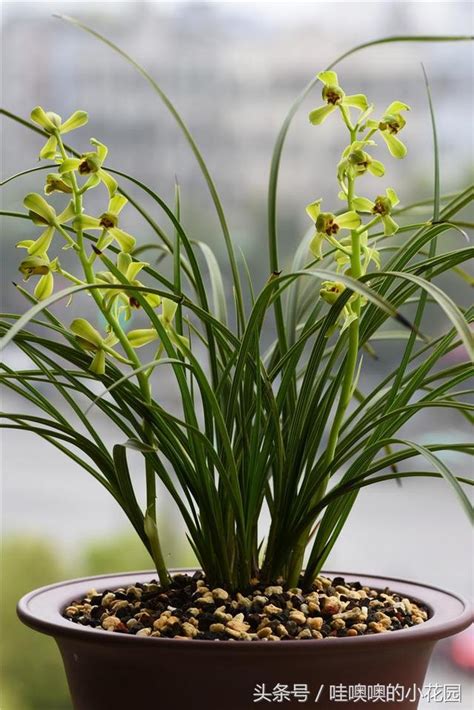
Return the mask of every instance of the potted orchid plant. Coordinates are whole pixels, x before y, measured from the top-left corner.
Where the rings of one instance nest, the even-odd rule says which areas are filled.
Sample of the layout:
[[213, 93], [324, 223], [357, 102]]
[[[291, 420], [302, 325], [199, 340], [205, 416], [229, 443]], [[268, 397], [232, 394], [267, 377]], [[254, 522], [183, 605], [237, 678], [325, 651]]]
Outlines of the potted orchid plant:
[[[443, 450], [472, 454], [472, 443], [417, 443], [399, 432], [414, 417], [428, 416], [432, 407], [450, 408], [472, 421], [472, 406], [464, 399], [473, 356], [472, 309], [459, 307], [435, 282], [442, 273], [469, 280], [462, 266], [473, 254], [466, 245], [447, 250], [441, 236], [460, 227], [455, 216], [473, 199], [472, 187], [445, 198], [440, 190], [435, 123], [435, 179], [430, 218], [415, 224], [400, 223], [400, 215], [411, 210], [402, 188], [384, 183], [385, 164], [373, 154], [381, 143], [389, 160], [404, 159], [403, 130], [410, 107], [400, 98], [380, 110], [365, 95], [346, 93], [333, 66], [319, 73], [291, 109], [276, 143], [269, 188], [269, 266], [266, 282], [246, 292], [222, 205], [207, 167], [182, 118], [154, 80], [138, 67], [172, 112], [198, 160], [218, 214], [233, 284], [226, 293], [224, 276], [209, 246], [195, 241], [181, 219], [179, 187], [172, 206], [141, 181], [109, 166], [107, 146], [94, 138], [83, 148], [87, 113], [79, 109], [67, 119], [37, 106], [29, 122], [5, 111], [6, 115], [45, 137], [39, 155], [46, 177], [40, 188], [24, 197], [24, 212], [6, 214], [37, 226], [35, 237], [19, 241], [19, 269], [27, 284], [15, 286], [30, 304], [25, 313], [1, 315], [2, 347], [16, 347], [31, 360], [30, 368], [14, 371], [4, 363], [0, 380], [36, 410], [3, 414], [3, 425], [42, 437], [87, 471], [114, 497], [149, 552], [155, 571], [77, 580], [34, 591], [20, 602], [19, 615], [26, 624], [57, 639], [64, 661], [75, 708], [86, 710], [133, 707], [154, 701], [159, 707], [244, 709], [258, 702], [313, 702], [311, 683], [322, 681], [318, 702], [329, 708], [339, 684], [407, 688], [422, 683], [434, 642], [469, 624], [467, 604], [457, 595], [404, 581], [322, 571], [362, 487], [415, 476], [443, 478], [472, 519], [472, 511], [465, 487], [471, 482], [452, 473], [442, 459]], [[276, 192], [280, 158], [289, 123], [305, 95], [317, 84], [322, 89], [322, 104], [308, 114], [313, 127], [327, 120], [339, 120], [345, 139], [326, 193], [306, 206], [309, 228], [295, 250], [291, 267], [282, 269], [278, 254]], [[157, 481], [167, 489], [183, 521], [200, 569], [174, 572], [167, 568], [157, 509]], [[374, 353], [374, 342], [387, 337], [404, 343], [401, 361], [369, 392], [359, 386], [360, 374]], [[147, 247], [122, 228], [122, 211], [135, 208], [152, 229], [163, 257], [172, 263], [171, 278], [144, 256]], [[181, 398], [179, 412], [164, 407], [156, 379], [165, 370]], [[443, 312], [447, 328], [431, 338], [423, 316], [429, 300]], [[60, 320], [54, 306], [72, 298], [96, 315]], [[115, 427], [117, 440], [110, 448], [89, 419], [92, 408]], [[126, 192], [130, 182], [152, 200], [157, 214], [150, 214]], [[264, 353], [261, 348], [261, 330], [269, 317], [275, 320], [275, 340]], [[77, 268], [68, 272], [61, 263], [62, 250], [72, 250]], [[142, 454], [143, 472], [130, 468], [128, 450]], [[88, 205], [91, 192], [100, 194], [104, 206], [93, 214]], [[367, 173], [377, 177], [381, 187], [373, 194], [364, 185]], [[135, 483], [143, 474], [147, 500], [140, 502]], [[271, 513], [268, 533], [262, 536], [259, 526], [264, 511]], [[463, 353], [462, 361], [446, 366], [445, 357], [455, 350]], [[403, 693], [394, 699], [401, 708], [418, 704]], [[171, 222], [172, 234], [158, 224], [160, 213]], [[44, 393], [45, 386], [61, 398], [64, 408]], [[407, 469], [399, 463], [424, 461]], [[394, 38], [370, 44], [419, 38]], [[73, 147], [69, 134], [78, 131]]]

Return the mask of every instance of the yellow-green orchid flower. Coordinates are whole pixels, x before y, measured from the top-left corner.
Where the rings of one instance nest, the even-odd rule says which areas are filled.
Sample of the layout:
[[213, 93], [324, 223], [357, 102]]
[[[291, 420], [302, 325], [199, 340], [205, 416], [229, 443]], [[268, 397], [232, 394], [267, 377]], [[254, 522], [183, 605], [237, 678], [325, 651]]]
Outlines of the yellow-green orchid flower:
[[325, 213], [321, 212], [321, 199], [308, 204], [305, 211], [315, 224], [315, 232], [309, 246], [310, 250], [316, 259], [322, 259], [322, 246], [325, 239], [331, 243], [337, 245], [335, 235], [342, 229], [349, 230], [359, 228], [361, 221], [360, 217], [356, 212], [352, 210], [336, 216], [334, 213]]
[[84, 111], [75, 111], [63, 124], [61, 116], [53, 112], [46, 112], [42, 107], [38, 106], [31, 111], [31, 119], [42, 128], [49, 136], [48, 140], [41, 150], [39, 155], [40, 159], [55, 159], [58, 144], [57, 135], [64, 134], [76, 129], [86, 124], [88, 120], [88, 114]]
[[355, 209], [361, 212], [367, 212], [380, 217], [384, 226], [384, 235], [389, 236], [395, 233], [398, 229], [398, 225], [390, 215], [393, 208], [399, 203], [399, 199], [395, 191], [391, 188], [386, 188], [386, 194], [377, 196], [374, 201], [361, 197], [355, 197], [353, 201]]
[[58, 216], [52, 206], [48, 204], [42, 196], [36, 193], [30, 193], [25, 198], [23, 202], [24, 206], [28, 209], [30, 217], [34, 224], [40, 226], [45, 226], [46, 228], [36, 240], [22, 240], [15, 245], [19, 248], [25, 248], [30, 256], [37, 255], [45, 255], [50, 246], [56, 230], [60, 226], [70, 221], [74, 216], [74, 208], [71, 201]]
[[326, 104], [313, 110], [309, 114], [309, 121], [314, 125], [319, 125], [337, 108], [344, 112], [349, 107], [355, 107], [361, 111], [365, 111], [370, 107], [364, 94], [346, 95], [339, 84], [336, 72], [332, 71], [323, 71], [316, 76], [323, 84], [322, 97]]
[[99, 250], [104, 249], [114, 240], [116, 240], [122, 251], [128, 253], [134, 248], [136, 241], [134, 237], [118, 227], [120, 213], [128, 201], [124, 196], [117, 194], [110, 198], [107, 211], [98, 218], [87, 215], [82, 215], [76, 218], [73, 223], [73, 227], [77, 229], [98, 230], [103, 232], [98, 240], [97, 247]]
[[[132, 308], [138, 309], [140, 306], [139, 302], [134, 291], [127, 291], [126, 285], [122, 284], [122, 289], [106, 289], [104, 299], [104, 304], [108, 309], [114, 303], [117, 298], [124, 304], [122, 307], [125, 311], [126, 321], [130, 318]], [[136, 277], [142, 269], [149, 265], [147, 262], [133, 261], [132, 257], [128, 253], [120, 252], [117, 258], [117, 268], [132, 286], [144, 286]], [[123, 283], [108, 271], [96, 273], [96, 279], [98, 283], [111, 284], [117, 285]], [[152, 308], [160, 306], [161, 300], [159, 295], [150, 293], [142, 292], [143, 296]]]
[[96, 147], [96, 151], [84, 153], [80, 158], [70, 158], [66, 159], [60, 164], [59, 169], [60, 174], [64, 175], [76, 170], [80, 176], [89, 176], [82, 190], [93, 188], [101, 182], [107, 187], [110, 198], [117, 192], [117, 182], [102, 166], [106, 158], [108, 152], [108, 148], [97, 140], [92, 138], [89, 142]]
[[105, 374], [106, 354], [109, 354], [120, 362], [130, 364], [130, 361], [125, 358], [112, 348], [118, 341], [115, 335], [111, 333], [105, 338], [86, 320], [82, 318], [78, 318], [71, 322], [70, 329], [75, 336], [77, 342], [83, 349], [94, 354], [89, 370], [99, 375]]
[[[179, 349], [182, 349], [183, 344], [187, 348], [189, 348], [189, 339], [180, 335], [174, 330], [173, 323], [178, 304], [174, 301], [164, 297], [161, 302], [162, 312], [158, 317], [172, 343]], [[157, 331], [153, 328], [147, 328], [130, 331], [127, 335], [132, 347], [137, 348], [147, 345], [159, 339]]]
[[409, 111], [410, 107], [405, 103], [398, 101], [393, 101], [387, 108], [380, 121], [369, 120], [366, 125], [373, 130], [378, 130], [381, 134], [392, 156], [399, 159], [404, 158], [407, 153], [407, 148], [397, 136], [399, 132], [403, 129], [406, 124], [405, 120], [400, 111]]
[[340, 162], [338, 166], [338, 179], [341, 184], [346, 176], [353, 178], [360, 176], [368, 172], [375, 176], [380, 177], [384, 175], [385, 171], [384, 164], [373, 158], [363, 149], [368, 145], [375, 145], [375, 141], [367, 140], [364, 141], [355, 141], [343, 151]]
[[[325, 337], [330, 337], [333, 333], [336, 327], [340, 327], [341, 333], [354, 321], [357, 320], [358, 316], [352, 309], [352, 302], [359, 298], [358, 294], [353, 294], [347, 302], [338, 318], [336, 325], [328, 330]], [[320, 296], [324, 301], [330, 305], [333, 305], [344, 292], [347, 288], [341, 282], [333, 281], [325, 281], [321, 283]], [[361, 305], [365, 305], [365, 299], [362, 299]]]
[[34, 290], [34, 296], [39, 300], [43, 300], [47, 298], [53, 293], [54, 287], [54, 281], [53, 272], [58, 271], [58, 259], [56, 258], [51, 262], [46, 254], [40, 255], [35, 255], [29, 256], [20, 263], [19, 270], [24, 275], [24, 281], [28, 281], [29, 278], [34, 275], [41, 276]]

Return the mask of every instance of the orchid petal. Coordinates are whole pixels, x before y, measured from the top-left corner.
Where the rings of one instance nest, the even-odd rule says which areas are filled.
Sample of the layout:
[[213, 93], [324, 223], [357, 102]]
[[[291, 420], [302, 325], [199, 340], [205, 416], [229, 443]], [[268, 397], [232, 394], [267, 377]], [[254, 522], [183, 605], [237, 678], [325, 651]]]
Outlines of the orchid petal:
[[77, 158], [66, 158], [59, 166], [59, 174], [69, 173], [74, 171], [78, 169], [78, 168], [81, 163], [81, 159]]
[[174, 301], [167, 298], [162, 298], [162, 314], [161, 318], [165, 328], [169, 326], [173, 321], [177, 308], [178, 304]]
[[397, 194], [393, 188], [387, 188], [386, 190], [386, 194], [391, 203], [392, 207], [396, 206], [400, 201]]
[[73, 113], [61, 126], [60, 131], [61, 134], [67, 133], [84, 125], [88, 122], [88, 116], [87, 112], [78, 110]]
[[27, 240], [22, 240], [18, 242], [14, 245], [18, 248], [23, 248], [28, 249], [35, 243], [34, 240], [29, 239]]
[[117, 192], [118, 183], [109, 173], [102, 169], [99, 169], [98, 176], [102, 182], [103, 182], [107, 189], [111, 198]]
[[36, 193], [30, 193], [24, 198], [23, 202], [24, 206], [35, 215], [38, 215], [45, 224], [53, 224], [56, 220], [56, 214], [54, 210], [46, 201], [42, 196]]
[[377, 160], [371, 160], [368, 165], [368, 169], [370, 173], [371, 173], [375, 176], [380, 177], [384, 175], [385, 171], [385, 167], [382, 162], [381, 162]]
[[308, 215], [312, 220], [315, 223], [320, 212], [320, 207], [322, 200], [320, 199], [311, 203], [306, 206], [306, 211]]
[[356, 212], [351, 210], [340, 215], [336, 216], [336, 222], [339, 227], [349, 229], [355, 229], [360, 226], [361, 221], [360, 217]]
[[90, 345], [95, 349], [100, 348], [103, 342], [103, 339], [98, 331], [86, 320], [82, 318], [77, 318], [70, 324], [70, 330], [81, 340]]
[[151, 328], [145, 329], [139, 329], [132, 331], [128, 332], [127, 336], [130, 343], [132, 347], [137, 348], [141, 347], [150, 343], [157, 339], [158, 335], [155, 329]]
[[134, 237], [126, 232], [116, 227], [114, 227], [109, 230], [110, 233], [120, 246], [123, 252], [128, 252], [132, 251], [136, 243], [136, 241]]
[[310, 112], [309, 117], [310, 122], [314, 125], [318, 125], [322, 124], [325, 120], [336, 108], [336, 105], [328, 104], [315, 109]]
[[56, 136], [53, 135], [49, 137], [46, 143], [41, 150], [39, 154], [39, 158], [47, 160], [52, 159], [56, 156], [57, 140]]
[[132, 262], [132, 258], [130, 254], [124, 252], [120, 252], [117, 257], [117, 267], [121, 273], [125, 275], [128, 279], [128, 269]]
[[33, 121], [48, 131], [53, 131], [57, 128], [53, 122], [48, 116], [42, 107], [36, 106], [31, 112], [30, 116]]
[[50, 247], [53, 237], [55, 231], [53, 226], [49, 226], [40, 236], [37, 240], [32, 243], [28, 248], [28, 252], [31, 256], [36, 255], [44, 255]]
[[128, 201], [123, 195], [115, 194], [110, 198], [108, 206], [108, 212], [118, 215], [121, 211]]
[[103, 163], [108, 153], [108, 148], [104, 144], [93, 138], [89, 139], [92, 145], [96, 146], [97, 150], [97, 154], [101, 163]]
[[84, 214], [75, 218], [72, 224], [74, 229], [81, 229], [98, 230], [103, 229], [98, 218], [97, 218]]
[[398, 101], [393, 101], [387, 108], [384, 113], [385, 114], [395, 114], [400, 112], [401, 111], [407, 111], [411, 110], [409, 106], [406, 104], [402, 102]]
[[145, 298], [149, 305], [153, 308], [160, 306], [161, 302], [161, 297], [157, 294], [147, 293], [149, 294], [145, 294]]
[[40, 278], [34, 290], [34, 296], [40, 301], [45, 299], [49, 297], [53, 293], [54, 287], [54, 278], [52, 273], [49, 272]]
[[64, 224], [74, 218], [75, 214], [75, 209], [73, 201], [70, 201], [65, 209], [58, 215], [57, 220], [60, 224]]
[[393, 234], [398, 231], [398, 225], [389, 214], [382, 216], [382, 220], [384, 227], [384, 235], [389, 236]]
[[352, 202], [354, 208], [359, 212], [364, 212], [371, 213], [374, 206], [374, 202], [367, 198], [361, 197], [355, 197]]
[[104, 350], [99, 349], [95, 354], [93, 359], [89, 367], [89, 371], [90, 371], [97, 375], [103, 375], [105, 372], [106, 360], [106, 356]]
[[339, 87], [338, 78], [337, 73], [333, 71], [322, 71], [317, 74], [317, 78], [324, 84], [327, 86]]
[[138, 274], [144, 267], [148, 266], [148, 262], [142, 262], [137, 261], [130, 263], [126, 271], [126, 278], [131, 282], [135, 280]]
[[322, 259], [322, 246], [324, 237], [323, 233], [315, 232], [313, 236], [309, 245], [309, 248], [314, 257], [319, 260]]
[[366, 96], [362, 94], [357, 94], [353, 95], [346, 95], [343, 100], [344, 104], [360, 109], [362, 111], [366, 111], [369, 106]]
[[405, 157], [407, 153], [407, 148], [396, 136], [385, 131], [381, 131], [382, 136], [385, 141], [390, 152], [393, 157], [400, 159]]
[[82, 189], [85, 191], [86, 190], [91, 189], [97, 186], [101, 181], [100, 176], [96, 173], [92, 173], [84, 184]]

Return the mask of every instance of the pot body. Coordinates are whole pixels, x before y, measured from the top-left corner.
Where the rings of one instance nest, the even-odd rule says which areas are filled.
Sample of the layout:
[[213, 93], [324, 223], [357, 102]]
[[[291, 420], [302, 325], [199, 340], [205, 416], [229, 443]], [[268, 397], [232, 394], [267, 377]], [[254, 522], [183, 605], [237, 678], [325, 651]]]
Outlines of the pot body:
[[62, 655], [75, 710], [131, 710], [148, 707], [158, 710], [243, 710], [275, 704], [290, 708], [306, 704], [326, 710], [339, 707], [359, 708], [363, 705], [404, 709], [417, 707], [432, 650], [438, 640], [466, 628], [472, 620], [467, 602], [458, 596], [435, 588], [399, 580], [338, 572], [324, 572], [328, 576], [339, 576], [379, 589], [389, 586], [393, 591], [424, 603], [431, 611], [430, 620], [409, 629], [366, 636], [285, 642], [196, 641], [129, 636], [76, 625], [61, 616], [61, 610], [70, 602], [83, 596], [92, 587], [100, 591], [150, 580], [154, 574], [142, 572], [83, 579], [43, 588], [28, 595], [19, 602], [18, 611], [21, 620], [32, 628], [55, 637]]

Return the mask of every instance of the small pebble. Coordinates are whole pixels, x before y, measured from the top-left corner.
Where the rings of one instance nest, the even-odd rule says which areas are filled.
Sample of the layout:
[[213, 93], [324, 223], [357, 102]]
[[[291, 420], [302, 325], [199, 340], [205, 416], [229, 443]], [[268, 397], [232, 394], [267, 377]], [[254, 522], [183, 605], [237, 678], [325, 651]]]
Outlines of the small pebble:
[[156, 580], [102, 592], [91, 589], [84, 598], [73, 601], [64, 609], [63, 616], [71, 622], [115, 633], [181, 640], [255, 641], [276, 642], [283, 640], [316, 640], [392, 632], [424, 623], [429, 617], [428, 609], [422, 605], [386, 589], [378, 591], [357, 582], [349, 582], [340, 577], [330, 579], [323, 576], [317, 577], [308, 591], [297, 587], [288, 588], [280, 577], [264, 587], [254, 578], [247, 589], [232, 594], [222, 587], [207, 584], [203, 573], [197, 572], [192, 577], [182, 573], [175, 576], [165, 591]]

